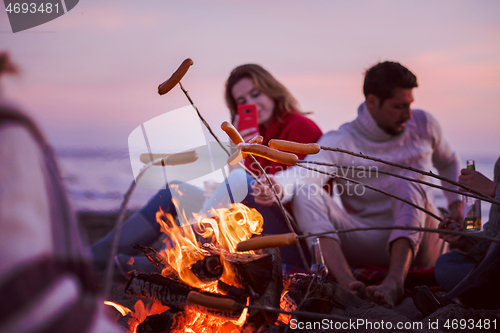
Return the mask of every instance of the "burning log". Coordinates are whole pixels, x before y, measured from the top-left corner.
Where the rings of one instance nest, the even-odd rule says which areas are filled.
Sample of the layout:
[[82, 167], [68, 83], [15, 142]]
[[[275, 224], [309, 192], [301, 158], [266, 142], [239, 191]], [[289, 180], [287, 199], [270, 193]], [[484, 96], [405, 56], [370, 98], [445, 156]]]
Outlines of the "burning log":
[[249, 296], [248, 292], [244, 289], [239, 288], [225, 283], [223, 281], [219, 280], [217, 284], [218, 289], [229, 295], [237, 297], [247, 297]]
[[191, 270], [200, 280], [205, 282], [208, 281], [214, 281], [219, 280], [223, 273], [223, 267], [221, 263], [219, 255], [211, 255], [211, 254], [202, 259], [197, 262], [191, 266]]
[[[280, 300], [283, 286], [282, 266], [280, 248], [269, 248], [263, 250], [264, 253], [272, 256], [273, 260], [273, 264], [271, 272], [271, 277], [264, 293], [256, 300], [252, 303], [256, 305], [267, 306], [274, 308], [280, 308]], [[278, 314], [264, 311], [260, 311], [262, 314], [267, 324], [271, 326], [275, 323], [278, 317]], [[257, 318], [250, 320], [254, 322], [257, 321]], [[252, 313], [249, 314], [252, 316]]]
[[239, 253], [231, 253], [216, 247], [210, 243], [203, 244], [203, 248], [213, 255], [218, 255], [232, 267], [238, 280], [245, 288], [249, 292], [252, 297], [257, 297], [265, 292], [271, 279], [273, 268], [273, 259], [272, 255], [263, 253], [259, 254]]
[[135, 242], [132, 247], [142, 252], [148, 259], [152, 264], [158, 268], [159, 272], [163, 272], [163, 275], [178, 278], [178, 274], [158, 252], [154, 248], [140, 245]]
[[182, 310], [186, 307], [187, 301], [187, 296], [191, 291], [196, 289], [179, 282], [155, 273], [144, 273], [134, 272], [130, 278], [125, 288], [125, 293], [138, 297], [146, 297], [159, 302], [164, 305], [174, 309]]
[[126, 294], [138, 297], [146, 297], [150, 299], [158, 301], [162, 304], [169, 307], [174, 310], [192, 310], [218, 317], [226, 319], [238, 319], [241, 315], [243, 309], [221, 310], [216, 310], [202, 306], [189, 302], [188, 296], [191, 292], [195, 292], [206, 297], [223, 301], [230, 301], [236, 303], [246, 303], [246, 298], [238, 298], [226, 295], [215, 294], [201, 291], [196, 288], [191, 287], [179, 282], [155, 273], [140, 273], [136, 272], [131, 277], [125, 289]]

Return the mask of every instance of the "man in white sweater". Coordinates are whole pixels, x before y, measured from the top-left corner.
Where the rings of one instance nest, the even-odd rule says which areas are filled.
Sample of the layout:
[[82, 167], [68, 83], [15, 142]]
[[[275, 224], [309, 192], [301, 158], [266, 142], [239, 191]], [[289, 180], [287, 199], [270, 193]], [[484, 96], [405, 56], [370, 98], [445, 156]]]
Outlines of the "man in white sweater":
[[[460, 167], [456, 154], [452, 151], [444, 139], [439, 125], [431, 115], [421, 110], [413, 110], [409, 107], [413, 101], [412, 90], [418, 85], [415, 75], [399, 63], [383, 62], [375, 65], [366, 72], [363, 90], [366, 100], [358, 109], [358, 116], [354, 121], [344, 124], [336, 131], [331, 131], [323, 135], [318, 142], [322, 146], [339, 148], [426, 170], [435, 167], [441, 175], [454, 180], [458, 178]], [[431, 268], [440, 254], [441, 242], [436, 234], [422, 233], [412, 231], [391, 230], [387, 231], [368, 231], [329, 235], [319, 238], [327, 266], [341, 286], [362, 297], [367, 296], [378, 303], [392, 308], [404, 295], [403, 283], [410, 267]], [[438, 221], [407, 204], [348, 181], [336, 180], [333, 190], [339, 194], [344, 208], [340, 207], [323, 188], [330, 180], [330, 176], [296, 167], [278, 174], [273, 179], [285, 202], [293, 199], [294, 214], [303, 233], [308, 234], [357, 227], [382, 226], [398, 226], [437, 227]], [[377, 171], [388, 171], [419, 179], [425, 178], [419, 174], [341, 153], [323, 150], [316, 155], [307, 156], [306, 160], [330, 163], [348, 167], [340, 169], [322, 167], [322, 169], [397, 195], [431, 211], [436, 212], [430, 195], [425, 188], [417, 184], [381, 174]], [[350, 266], [368, 264], [388, 267], [388, 274], [380, 285], [367, 287], [353, 276]], [[462, 220], [462, 206], [458, 195], [446, 192], [451, 218]], [[255, 185], [254, 190], [257, 202], [270, 205], [274, 200], [268, 189]]]

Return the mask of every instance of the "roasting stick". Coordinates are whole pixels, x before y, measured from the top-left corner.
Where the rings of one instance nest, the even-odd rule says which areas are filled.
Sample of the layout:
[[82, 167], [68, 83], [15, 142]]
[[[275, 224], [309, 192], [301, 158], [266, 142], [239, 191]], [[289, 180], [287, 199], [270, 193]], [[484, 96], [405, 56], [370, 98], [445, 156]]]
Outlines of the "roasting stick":
[[[304, 144], [281, 140], [272, 139], [269, 143], [269, 147], [264, 146], [259, 143], [251, 143], [245, 144], [239, 133], [235, 130], [231, 129], [232, 125], [223, 123], [222, 127], [237, 146], [238, 151], [229, 158], [230, 161], [242, 157], [246, 154], [250, 155], [254, 163], [260, 168], [261, 172], [265, 177], [272, 191], [278, 205], [285, 219], [288, 229], [293, 233], [295, 231], [291, 223], [291, 219], [289, 214], [285, 209], [276, 191], [267, 174], [260, 164], [253, 155], [259, 156], [275, 162], [290, 165], [295, 165], [299, 159], [295, 153], [308, 154], [314, 154], [320, 152], [319, 145], [315, 144]], [[309, 267], [301, 246], [298, 242], [296, 245], [304, 267], [309, 271]], [[286, 152], [279, 150], [285, 150]]]
[[[449, 183], [463, 188], [484, 198], [489, 198], [485, 194], [472, 188], [457, 182], [433, 173], [432, 172], [428, 172], [408, 166], [392, 162], [387, 161], [377, 158], [365, 155], [361, 153], [355, 153], [350, 151], [337, 148], [333, 148], [329, 147], [321, 146], [321, 149], [331, 151], [344, 153], [365, 159], [371, 160], [385, 164], [397, 167], [415, 172], [432, 177], [445, 181]], [[495, 204], [500, 204], [500, 202], [496, 201]]]
[[298, 235], [294, 233], [256, 237], [240, 242], [237, 246], [236, 251], [244, 251], [255, 250], [272, 247], [277, 247], [288, 246], [296, 243], [299, 239], [311, 237], [318, 237], [330, 234], [337, 234], [361, 231], [382, 230], [406, 230], [426, 232], [459, 235], [466, 237], [480, 239], [498, 243], [500, 243], [500, 239], [485, 236], [461, 231], [429, 228], [405, 226], [390, 226], [386, 227], [375, 227], [353, 228], [329, 231], [304, 235]]
[[[209, 132], [228, 155], [229, 156], [231, 156], [231, 154], [227, 149], [221, 142], [214, 132], [213, 131], [210, 126], [203, 117], [189, 95], [187, 90], [185, 90], [181, 82], [179, 80], [179, 85], [181, 89], [197, 113], [198, 116]], [[261, 184], [260, 180], [258, 178], [252, 171], [245, 167], [243, 163], [239, 163], [240, 167], [241, 167], [260, 184]]]
[[[267, 174], [260, 164], [253, 155], [250, 155], [254, 163], [256, 163], [265, 177], [275, 197], [277, 203], [285, 218], [286, 224], [291, 233], [295, 231], [291, 223], [289, 213], [285, 209], [280, 198], [277, 193]], [[303, 265], [309, 273], [310, 269], [301, 246], [300, 243], [297, 243], [297, 248], [302, 261]]]
[[417, 209], [418, 209], [436, 219], [442, 223], [443, 219], [435, 214], [409, 201], [387, 192], [363, 183], [353, 180], [349, 178], [329, 173], [319, 170], [312, 168], [307, 167], [303, 165], [297, 164], [297, 166], [303, 168], [314, 171], [331, 176], [333, 178], [337, 178], [357, 184], [361, 185], [367, 188], [383, 194], [406, 203]]
[[[239, 303], [232, 299], [225, 299], [208, 295], [205, 295], [195, 291], [191, 291], [187, 296], [188, 301], [199, 306], [211, 309], [225, 311], [234, 311], [240, 309], [247, 308], [251, 310], [258, 310], [281, 314], [288, 314], [294, 316], [301, 316], [320, 320], [329, 319], [341, 322], [356, 322], [360, 319], [331, 314], [323, 314], [307, 311], [298, 310], [292, 311], [287, 311], [272, 307], [246, 304]], [[434, 331], [418, 329], [420, 330], [404, 329], [398, 329], [398, 331], [426, 333], [430, 333]], [[373, 320], [372, 322], [377, 322], [377, 320]]]
[[[172, 89], [178, 84], [190, 103], [197, 113], [198, 116], [210, 133], [218, 143], [225, 152], [230, 156], [231, 154], [221, 142], [201, 114], [186, 90], [184, 88], [182, 85], [181, 80], [187, 72], [190, 66], [191, 66], [195, 63], [189, 57], [183, 61], [179, 67], [171, 76], [171, 77], [161, 84], [159, 85], [158, 90], [159, 95], [163, 95], [167, 93]], [[257, 181], [259, 182], [258, 177], [255, 175], [242, 164], [240, 162], [240, 166]]]
[[336, 315], [321, 314], [305, 311], [286, 311], [276, 308], [268, 306], [262, 306], [239, 303], [232, 299], [228, 298], [223, 298], [205, 295], [195, 291], [191, 291], [188, 295], [188, 301], [194, 304], [212, 309], [226, 311], [233, 311], [244, 308], [267, 311], [269, 312], [296, 315], [301, 315], [317, 319], [322, 319], [327, 318], [342, 321], [348, 321], [351, 319], [349, 318]]
[[[470, 193], [452, 189], [446, 188], [446, 187], [431, 183], [425, 181], [404, 176], [398, 174], [385, 171], [377, 170], [376, 172], [381, 174], [385, 174], [391, 176], [418, 183], [446, 191], [466, 196], [485, 201], [495, 204], [500, 205], [500, 201], [487, 197], [480, 196]], [[351, 168], [351, 170], [366, 171], [366, 170], [356, 167], [346, 166], [342, 166], [335, 164], [320, 162], [304, 160], [300, 160], [297, 162], [300, 166], [305, 163], [326, 166], [342, 168]]]
[[[235, 134], [228, 124], [223, 123], [222, 127], [235, 143], [237, 143], [237, 149], [240, 150], [228, 159], [230, 160], [238, 156], [242, 156], [245, 154], [249, 154], [253, 161], [259, 168], [266, 179], [272, 191], [278, 205], [285, 219], [289, 231], [293, 233], [295, 231], [291, 223], [290, 215], [288, 213], [285, 209], [276, 191], [267, 174], [260, 164], [253, 155], [256, 155], [265, 158], [274, 162], [277, 162], [289, 165], [295, 165], [299, 159], [296, 154], [281, 151], [259, 144], [245, 144], [239, 133]], [[297, 242], [297, 248], [304, 266], [309, 272], [309, 267], [303, 251], [301, 245]], [[285, 147], [292, 147], [292, 149], [305, 146], [302, 144], [281, 140], [270, 140], [273, 141], [278, 141], [285, 143]]]
[[[298, 236], [294, 233], [282, 235], [277, 235], [254, 238], [238, 244], [237, 251], [247, 251], [253, 249], [258, 249], [258, 245], [261, 248], [276, 246], [287, 246], [296, 243], [299, 238], [324, 235], [325, 234], [347, 232], [347, 229], [343, 231], [332, 231], [321, 234], [305, 235]], [[424, 231], [438, 233], [445, 233], [456, 234], [474, 238], [483, 239], [495, 242], [500, 242], [500, 240], [493, 238], [461, 232], [448, 230], [438, 230], [430, 228], [402, 227], [376, 227], [372, 228], [355, 228], [348, 231], [375, 230], [395, 230], [393, 229]], [[442, 222], [442, 218], [427, 210], [406, 200], [379, 189], [367, 185], [348, 178], [325, 172], [298, 164], [297, 166], [314, 171], [328, 175], [332, 177], [341, 179], [362, 185], [368, 188], [406, 203], [418, 209]], [[301, 153], [317, 153], [317, 146], [312, 145], [304, 146], [304, 151], [292, 150], [298, 147], [296, 143], [289, 142], [281, 140], [277, 140], [280, 145], [280, 147], [270, 142], [270, 145], [283, 150]], [[258, 155], [270, 159], [272, 152], [266, 150], [264, 154]], [[273, 186], [271, 186], [275, 195], [277, 202], [281, 203], [275, 191]], [[268, 178], [269, 185], [271, 183]]]
[[136, 186], [136, 184], [147, 170], [154, 165], [160, 165], [164, 166], [169, 165], [178, 165], [190, 163], [196, 161], [198, 157], [195, 151], [175, 154], [171, 154], [167, 157], [161, 157], [153, 160], [146, 164], [135, 179], [131, 184], [128, 189], [121, 204], [116, 224], [111, 247], [110, 255], [108, 259], [108, 263], [106, 268], [104, 280], [104, 293], [105, 299], [109, 299], [113, 280], [114, 268], [115, 263], [114, 258], [117, 254], [120, 232], [121, 234], [121, 229], [124, 219], [127, 206], [131, 196]]

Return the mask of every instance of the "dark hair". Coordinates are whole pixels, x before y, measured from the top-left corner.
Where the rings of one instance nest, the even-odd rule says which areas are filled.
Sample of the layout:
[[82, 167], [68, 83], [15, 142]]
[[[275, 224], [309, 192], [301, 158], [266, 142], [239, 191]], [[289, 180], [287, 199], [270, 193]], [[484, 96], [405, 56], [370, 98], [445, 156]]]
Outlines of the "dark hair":
[[273, 117], [277, 117], [287, 112], [290, 113], [301, 113], [299, 109], [298, 103], [285, 86], [273, 77], [269, 72], [259, 65], [255, 64], [246, 64], [237, 67], [232, 71], [226, 82], [225, 93], [225, 99], [231, 115], [231, 120], [234, 120], [234, 118], [237, 113], [237, 104], [233, 97], [232, 92], [234, 85], [244, 78], [248, 78], [252, 80], [256, 88], [262, 93], [266, 95], [274, 101], [275, 106], [273, 114]]
[[10, 60], [10, 55], [6, 52], [0, 52], [0, 77], [4, 74], [16, 74], [18, 73], [18, 69], [16, 65]]
[[407, 68], [396, 62], [385, 61], [385, 62], [378, 63], [370, 68], [365, 72], [365, 76], [363, 88], [363, 92], [366, 98], [368, 95], [372, 94], [378, 97], [381, 106], [387, 99], [394, 97], [394, 91], [396, 88], [409, 89], [416, 88], [418, 85], [416, 76], [409, 70]]

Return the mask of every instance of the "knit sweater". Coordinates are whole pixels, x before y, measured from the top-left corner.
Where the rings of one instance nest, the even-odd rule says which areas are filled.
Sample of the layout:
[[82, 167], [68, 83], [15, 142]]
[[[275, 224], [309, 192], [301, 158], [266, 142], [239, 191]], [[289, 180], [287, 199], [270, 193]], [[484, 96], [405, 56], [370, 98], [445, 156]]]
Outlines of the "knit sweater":
[[[412, 110], [413, 117], [407, 122], [403, 132], [394, 136], [387, 133], [380, 128], [364, 103], [358, 108], [358, 116], [354, 121], [344, 124], [338, 129], [324, 134], [318, 142], [322, 146], [339, 148], [366, 155], [428, 171], [434, 166], [440, 175], [453, 180], [458, 179], [460, 167], [457, 156], [452, 150], [442, 135], [441, 128], [433, 116], [423, 110]], [[356, 180], [379, 189], [391, 192], [394, 178], [386, 175], [379, 174], [376, 170], [381, 170], [396, 173], [415, 178], [427, 180], [421, 174], [342, 153], [322, 150], [319, 154], [306, 156], [306, 160], [337, 164], [349, 167], [345, 169], [337, 170], [335, 168], [315, 167]], [[345, 181], [337, 180], [337, 184], [342, 187], [343, 193], [339, 193], [343, 203], [348, 211], [361, 217], [384, 216], [391, 208], [391, 199], [387, 196], [377, 192], [369, 190], [363, 191], [363, 187], [348, 185]], [[316, 184], [322, 186], [329, 180], [330, 176], [311, 171], [307, 171], [298, 167], [294, 167], [276, 175], [284, 190], [284, 202], [291, 201], [293, 193], [306, 184]], [[449, 204], [460, 199], [460, 195], [450, 192], [444, 192]], [[457, 188], [447, 183], [442, 183], [447, 188]], [[357, 166], [362, 171], [352, 169]]]

